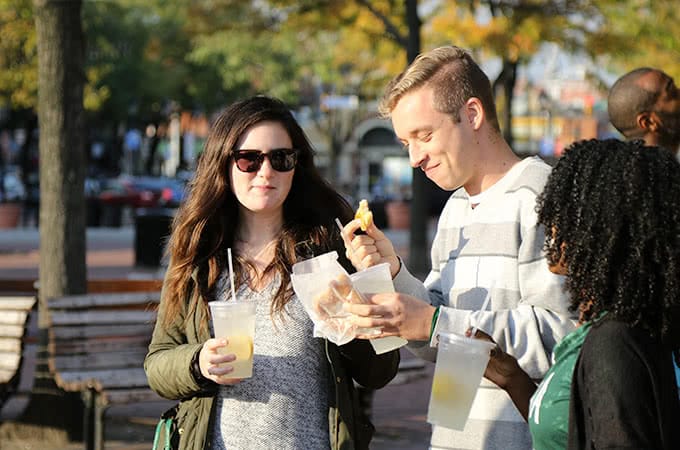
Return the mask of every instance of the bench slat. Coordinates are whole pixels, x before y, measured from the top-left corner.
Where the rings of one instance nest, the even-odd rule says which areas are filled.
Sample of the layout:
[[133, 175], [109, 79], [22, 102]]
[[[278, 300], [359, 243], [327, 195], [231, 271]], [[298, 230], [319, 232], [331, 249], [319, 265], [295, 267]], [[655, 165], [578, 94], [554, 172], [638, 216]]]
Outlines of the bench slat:
[[14, 325], [0, 324], [0, 336], [5, 337], [12, 338], [16, 338], [20, 339], [24, 334], [25, 326], [24, 324], [18, 325]]
[[146, 354], [146, 348], [141, 348], [137, 350], [127, 350], [123, 349], [115, 352], [101, 353], [94, 353], [83, 355], [62, 356], [54, 358], [51, 362], [54, 366], [55, 370], [60, 371], [77, 370], [84, 367], [91, 369], [118, 368], [131, 367], [140, 367]]
[[8, 383], [12, 377], [13, 377], [16, 372], [16, 370], [11, 370], [0, 367], [0, 384]]
[[64, 312], [56, 311], [51, 313], [52, 326], [89, 324], [90, 325], [103, 324], [117, 324], [152, 323], [156, 317], [156, 312], [146, 311], [124, 311], [126, 310], [112, 311], [100, 311]]
[[115, 293], [78, 295], [52, 298], [48, 300], [48, 307], [50, 310], [63, 309], [77, 309], [119, 305], [143, 305], [148, 303], [157, 304], [160, 302], [160, 292], [144, 292], [142, 293]]
[[147, 348], [152, 336], [149, 334], [146, 335], [114, 337], [103, 337], [82, 341], [60, 341], [58, 346], [50, 350], [51, 354], [56, 356], [65, 355], [118, 351], [122, 348]]
[[26, 311], [31, 310], [37, 299], [33, 296], [0, 296], [0, 311], [11, 310], [21, 310]]
[[117, 278], [113, 279], [98, 279], [88, 280], [87, 287], [87, 293], [112, 293], [135, 292], [156, 292], [161, 290], [163, 280], [158, 278]]
[[122, 389], [110, 390], [105, 393], [106, 399], [109, 404], [124, 404], [140, 402], [153, 402], [163, 400], [165, 400], [148, 387], [144, 389]]
[[0, 337], [0, 352], [8, 352], [19, 353], [21, 350], [21, 341], [19, 338], [11, 337]]
[[[87, 280], [87, 292], [92, 293], [115, 292], [133, 292], [158, 291], [161, 289], [163, 280], [158, 278], [111, 278], [109, 279], [95, 279]], [[23, 294], [35, 292], [39, 289], [39, 281], [28, 279], [0, 279], [0, 292]]]
[[0, 352], [0, 368], [3, 369], [16, 371], [17, 367], [18, 368], [21, 357], [21, 355], [17, 352], [14, 353]]
[[69, 327], [53, 327], [51, 330], [54, 339], [59, 340], [88, 339], [105, 336], [131, 336], [148, 334], [150, 338], [153, 328], [152, 324], [141, 324], [139, 325], [103, 325], [91, 326]]
[[23, 326], [24, 325], [28, 316], [28, 311], [7, 310], [0, 312], [0, 324], [5, 324], [14, 325], [19, 324]]
[[97, 370], [77, 371], [69, 372], [65, 371], [57, 372], [55, 377], [57, 384], [65, 390], [70, 391], [81, 391], [88, 387], [90, 387], [100, 392], [112, 388], [121, 388], [148, 387], [148, 383], [145, 372], [142, 368], [127, 368], [118, 370]]

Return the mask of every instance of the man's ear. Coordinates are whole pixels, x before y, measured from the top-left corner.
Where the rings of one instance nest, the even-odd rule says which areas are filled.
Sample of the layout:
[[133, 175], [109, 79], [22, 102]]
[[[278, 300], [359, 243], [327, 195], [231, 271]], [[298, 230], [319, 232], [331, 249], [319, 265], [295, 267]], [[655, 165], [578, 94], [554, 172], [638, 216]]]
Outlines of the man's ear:
[[481, 126], [485, 119], [485, 112], [481, 102], [478, 98], [474, 97], [470, 97], [464, 106], [464, 110], [462, 119], [467, 120], [474, 130], [478, 130]]
[[661, 124], [659, 119], [655, 112], [641, 112], [636, 117], [636, 122], [638, 127], [646, 132], [655, 133], [660, 129]]

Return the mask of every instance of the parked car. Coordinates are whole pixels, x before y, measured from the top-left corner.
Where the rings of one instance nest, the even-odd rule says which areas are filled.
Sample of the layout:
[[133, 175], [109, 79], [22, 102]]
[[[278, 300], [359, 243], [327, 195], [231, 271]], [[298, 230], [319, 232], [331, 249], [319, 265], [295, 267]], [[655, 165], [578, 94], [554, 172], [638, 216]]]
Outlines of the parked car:
[[152, 177], [146, 176], [140, 177], [121, 176], [114, 178], [106, 179], [103, 183], [100, 191], [97, 196], [102, 212], [102, 226], [121, 226], [122, 220], [123, 208], [128, 207], [134, 210], [141, 208], [177, 208], [185, 196], [186, 180], [163, 177]]
[[134, 177], [123, 176], [115, 178], [106, 179], [98, 196], [102, 204], [128, 206], [134, 208], [147, 207], [177, 207], [184, 198], [185, 182], [177, 179], [157, 177]]

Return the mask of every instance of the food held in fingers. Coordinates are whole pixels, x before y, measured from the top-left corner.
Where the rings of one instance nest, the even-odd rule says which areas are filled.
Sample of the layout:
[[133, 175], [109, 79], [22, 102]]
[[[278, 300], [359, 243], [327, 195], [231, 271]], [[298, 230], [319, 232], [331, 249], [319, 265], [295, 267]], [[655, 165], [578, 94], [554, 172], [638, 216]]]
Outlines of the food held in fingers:
[[359, 202], [359, 206], [355, 214], [355, 219], [359, 219], [361, 223], [361, 230], [365, 232], [371, 224], [373, 220], [373, 215], [368, 206], [367, 200], [363, 199]]

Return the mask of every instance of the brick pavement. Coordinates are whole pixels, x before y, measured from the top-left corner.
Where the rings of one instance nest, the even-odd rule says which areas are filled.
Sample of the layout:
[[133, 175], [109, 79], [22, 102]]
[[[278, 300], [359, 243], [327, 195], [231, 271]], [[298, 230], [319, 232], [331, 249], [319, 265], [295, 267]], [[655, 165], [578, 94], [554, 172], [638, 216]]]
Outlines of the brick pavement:
[[[405, 384], [389, 385], [375, 393], [372, 418], [377, 431], [371, 446], [373, 450], [407, 450], [426, 449], [429, 442], [430, 426], [426, 421], [427, 407], [434, 365], [426, 362], [423, 377]], [[88, 246], [87, 261], [88, 278], [137, 277], [155, 277], [163, 275], [159, 269], [134, 267], [133, 230], [129, 227], [118, 229], [89, 229], [87, 237]], [[106, 416], [106, 448], [136, 450], [150, 448], [157, 416], [167, 407], [167, 402], [158, 404], [121, 406], [111, 408]], [[37, 230], [18, 229], [8, 231], [0, 230], [0, 278], [22, 278], [37, 279], [39, 258]], [[8, 450], [48, 448], [55, 450], [74, 450], [82, 448], [82, 442], [45, 447], [46, 443], [17, 442], [13, 443], [5, 442], [2, 448]], [[386, 234], [392, 239], [399, 254], [405, 257], [408, 249], [408, 232], [386, 230]], [[402, 359], [414, 358], [407, 350], [402, 350]]]

